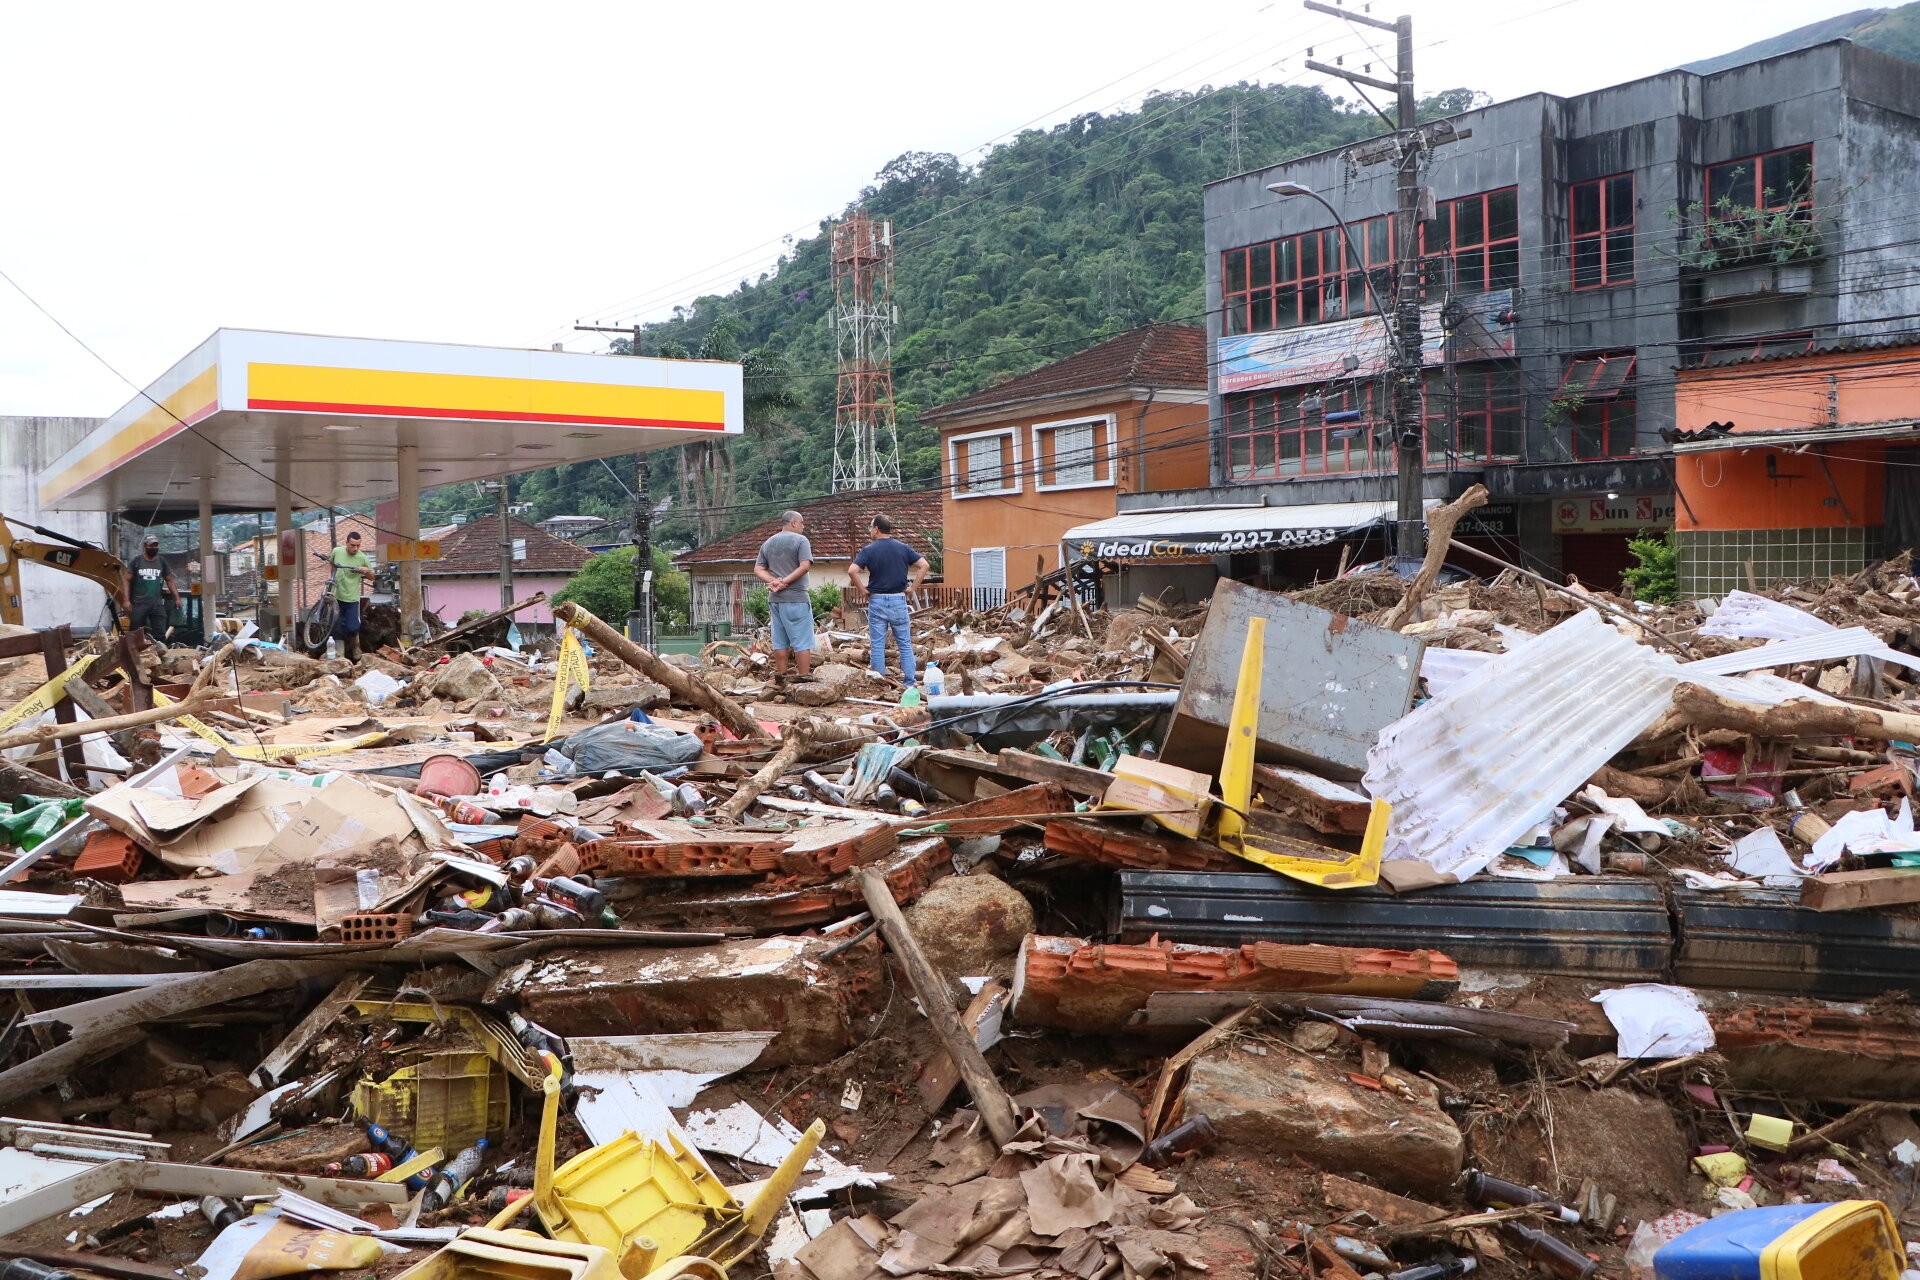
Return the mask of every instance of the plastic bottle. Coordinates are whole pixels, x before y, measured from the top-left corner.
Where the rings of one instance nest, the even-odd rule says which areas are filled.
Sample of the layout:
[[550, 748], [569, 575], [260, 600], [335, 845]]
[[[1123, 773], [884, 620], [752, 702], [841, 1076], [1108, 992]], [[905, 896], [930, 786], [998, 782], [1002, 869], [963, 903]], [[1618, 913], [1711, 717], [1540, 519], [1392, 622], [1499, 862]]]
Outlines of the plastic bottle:
[[1477, 1257], [1450, 1258], [1439, 1262], [1422, 1264], [1390, 1273], [1386, 1280], [1448, 1280], [1465, 1275], [1477, 1269]]
[[384, 1152], [376, 1151], [352, 1156], [340, 1161], [331, 1162], [325, 1165], [323, 1171], [326, 1176], [367, 1179], [373, 1179], [394, 1167], [394, 1160]]
[[1573, 1224], [1581, 1223], [1580, 1214], [1571, 1208], [1560, 1204], [1544, 1192], [1494, 1177], [1478, 1170], [1470, 1170], [1464, 1177], [1463, 1194], [1468, 1201], [1477, 1206], [1499, 1208], [1512, 1208], [1533, 1204], [1551, 1207], [1562, 1222]]
[[221, 1231], [248, 1216], [246, 1210], [237, 1200], [207, 1194], [199, 1202], [200, 1212], [217, 1231]]
[[707, 807], [707, 800], [692, 783], [682, 783], [674, 790], [674, 804], [676, 812], [689, 815], [703, 812]]
[[241, 932], [241, 937], [251, 940], [284, 940], [287, 936], [286, 931], [280, 926], [268, 924], [248, 927]]
[[461, 1152], [434, 1174], [422, 1199], [421, 1209], [423, 1213], [436, 1211], [445, 1207], [480, 1170], [488, 1140], [482, 1138]]
[[923, 678], [926, 691], [928, 697], [939, 697], [944, 696], [946, 679], [945, 674], [936, 662], [930, 662], [923, 672]]
[[1139, 1158], [1140, 1163], [1150, 1168], [1165, 1168], [1179, 1158], [1203, 1151], [1214, 1144], [1218, 1136], [1216, 1128], [1207, 1116], [1198, 1114], [1155, 1139], [1145, 1147]]
[[920, 688], [917, 684], [908, 686], [901, 696], [899, 705], [904, 708], [916, 708], [922, 705], [922, 697]]
[[395, 1134], [376, 1123], [370, 1123], [367, 1130], [369, 1139], [376, 1151], [384, 1154], [396, 1165], [404, 1162], [415, 1154], [410, 1144]]

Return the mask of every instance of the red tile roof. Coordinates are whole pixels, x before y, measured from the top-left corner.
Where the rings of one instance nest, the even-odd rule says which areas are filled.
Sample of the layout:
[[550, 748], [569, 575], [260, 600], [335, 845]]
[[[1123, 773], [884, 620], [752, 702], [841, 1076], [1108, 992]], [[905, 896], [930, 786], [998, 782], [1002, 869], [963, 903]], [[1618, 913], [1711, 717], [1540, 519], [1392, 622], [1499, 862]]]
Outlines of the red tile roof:
[[1077, 353], [921, 413], [918, 420], [928, 423], [973, 414], [1001, 406], [1112, 389], [1137, 388], [1207, 388], [1206, 332], [1198, 327], [1175, 324], [1155, 324], [1127, 332]]
[[[885, 514], [895, 523], [895, 535], [938, 565], [943, 522], [941, 490], [915, 492], [881, 491], [842, 494], [795, 504], [794, 508], [806, 517], [805, 531], [817, 561], [849, 560], [869, 541], [868, 524], [875, 514]], [[761, 545], [781, 527], [779, 512], [764, 521], [682, 554], [676, 561], [682, 565], [753, 563]]]
[[[440, 539], [441, 559], [422, 565], [423, 576], [497, 574], [501, 563], [500, 550], [499, 515], [490, 513], [461, 525]], [[586, 549], [553, 536], [525, 521], [511, 515], [508, 519], [508, 537], [525, 540], [525, 558], [513, 561], [514, 574], [571, 574], [577, 571], [591, 555]]]

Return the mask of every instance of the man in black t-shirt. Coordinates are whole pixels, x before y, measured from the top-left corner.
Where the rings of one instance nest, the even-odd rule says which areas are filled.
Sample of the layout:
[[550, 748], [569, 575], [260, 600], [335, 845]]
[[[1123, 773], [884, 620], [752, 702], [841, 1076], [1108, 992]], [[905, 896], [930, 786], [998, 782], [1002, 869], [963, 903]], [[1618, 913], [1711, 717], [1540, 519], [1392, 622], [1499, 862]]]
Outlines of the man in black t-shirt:
[[925, 557], [892, 535], [894, 525], [886, 515], [875, 515], [870, 524], [871, 541], [856, 555], [849, 572], [854, 583], [869, 592], [868, 613], [871, 670], [884, 675], [886, 668], [886, 641], [889, 634], [893, 637], [905, 683], [910, 687], [916, 685], [916, 664], [912, 648], [906, 591], [919, 586], [931, 569]]

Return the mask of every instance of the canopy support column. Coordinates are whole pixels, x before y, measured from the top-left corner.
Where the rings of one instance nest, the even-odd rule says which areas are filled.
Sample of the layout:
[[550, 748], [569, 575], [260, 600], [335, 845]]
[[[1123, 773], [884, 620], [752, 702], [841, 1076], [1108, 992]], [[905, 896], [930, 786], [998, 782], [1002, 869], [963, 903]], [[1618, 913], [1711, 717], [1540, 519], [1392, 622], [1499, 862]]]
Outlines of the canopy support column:
[[211, 475], [203, 475], [200, 481], [198, 508], [198, 556], [200, 567], [199, 581], [195, 589], [199, 597], [204, 642], [211, 641], [217, 630], [216, 621], [219, 592], [225, 574], [216, 569], [215, 554]]
[[283, 476], [277, 479], [275, 498], [275, 534], [279, 552], [275, 589], [280, 642], [289, 645], [293, 638], [295, 607], [294, 585], [304, 574], [304, 565], [299, 562], [298, 536], [292, 535], [292, 496]]
[[[400, 445], [397, 451], [398, 475], [398, 512], [396, 533], [406, 541], [418, 544], [420, 530], [420, 493], [419, 446], [409, 441]], [[416, 554], [399, 562], [399, 604], [403, 637], [413, 642], [424, 638], [421, 563]]]

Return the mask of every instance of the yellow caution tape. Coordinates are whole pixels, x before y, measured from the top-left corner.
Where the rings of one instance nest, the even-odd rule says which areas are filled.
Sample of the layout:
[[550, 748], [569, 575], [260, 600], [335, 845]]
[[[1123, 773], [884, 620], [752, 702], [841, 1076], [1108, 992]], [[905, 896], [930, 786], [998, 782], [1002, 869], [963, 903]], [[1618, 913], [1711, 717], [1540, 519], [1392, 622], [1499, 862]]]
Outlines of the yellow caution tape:
[[[342, 753], [373, 745], [385, 740], [388, 735], [383, 731], [372, 732], [336, 742], [318, 743], [235, 744], [195, 716], [182, 714], [174, 718], [195, 735], [219, 747], [235, 758], [256, 761], [310, 758]], [[156, 705], [171, 705], [176, 700], [156, 690], [153, 695]]]
[[577, 682], [583, 694], [589, 690], [590, 670], [584, 649], [574, 629], [565, 625], [558, 652], [554, 689], [545, 739], [552, 740], [557, 736], [569, 685]]
[[67, 684], [82, 675], [95, 660], [95, 655], [86, 655], [36, 689], [33, 693], [0, 715], [0, 733], [27, 719], [50, 709], [64, 698]]

